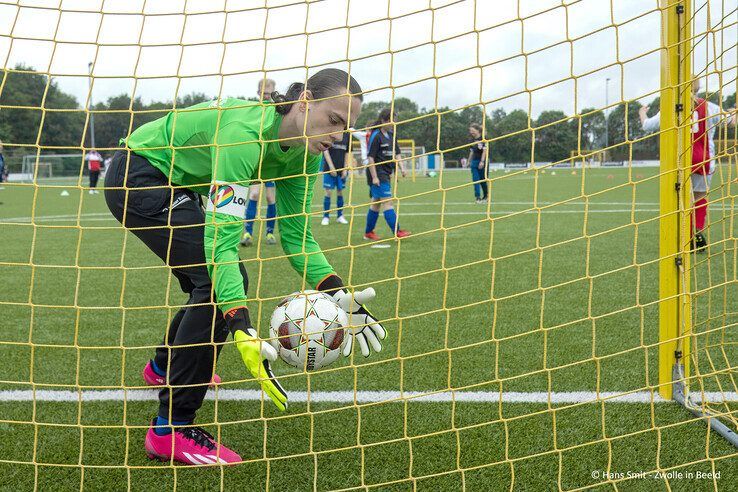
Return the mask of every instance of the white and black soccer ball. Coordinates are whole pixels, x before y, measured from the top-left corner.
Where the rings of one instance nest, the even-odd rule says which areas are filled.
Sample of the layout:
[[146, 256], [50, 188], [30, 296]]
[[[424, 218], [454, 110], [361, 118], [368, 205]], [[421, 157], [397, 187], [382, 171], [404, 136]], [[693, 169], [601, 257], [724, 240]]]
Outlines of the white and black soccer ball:
[[282, 360], [292, 366], [309, 371], [315, 370], [328, 366], [338, 358], [347, 340], [348, 316], [329, 295], [318, 291], [309, 290], [294, 293], [282, 300], [273, 313], [270, 323], [270, 343], [278, 352]]

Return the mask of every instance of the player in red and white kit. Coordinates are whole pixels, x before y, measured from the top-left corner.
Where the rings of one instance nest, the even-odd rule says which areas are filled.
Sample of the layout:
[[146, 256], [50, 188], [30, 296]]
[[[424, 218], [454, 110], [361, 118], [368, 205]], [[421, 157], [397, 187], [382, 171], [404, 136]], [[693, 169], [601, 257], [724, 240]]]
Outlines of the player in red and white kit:
[[[694, 211], [692, 223], [692, 238], [693, 248], [698, 252], [704, 252], [707, 246], [707, 242], [703, 232], [706, 222], [708, 202], [707, 197], [712, 176], [716, 168], [714, 160], [715, 154], [715, 146], [713, 136], [718, 125], [724, 116], [720, 109], [717, 105], [697, 96], [700, 88], [700, 80], [694, 79], [692, 85], [693, 98], [692, 133], [692, 156], [691, 183], [694, 207]], [[660, 111], [648, 119], [647, 114], [649, 106], [642, 106], [639, 111], [639, 115], [644, 131], [649, 132], [659, 131], [660, 126]], [[736, 113], [728, 118], [728, 124], [735, 124]]]
[[89, 188], [90, 186], [89, 194], [98, 194], [99, 192], [95, 189], [97, 185], [101, 170], [102, 156], [95, 150], [91, 150], [86, 154], [85, 159], [87, 161], [89, 173]]

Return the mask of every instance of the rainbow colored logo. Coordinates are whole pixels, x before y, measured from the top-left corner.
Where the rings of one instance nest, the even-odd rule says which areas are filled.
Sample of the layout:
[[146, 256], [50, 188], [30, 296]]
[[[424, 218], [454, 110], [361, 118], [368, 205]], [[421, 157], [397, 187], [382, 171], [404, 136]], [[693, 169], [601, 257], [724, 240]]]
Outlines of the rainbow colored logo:
[[218, 208], [225, 206], [232, 202], [235, 196], [235, 193], [232, 187], [228, 185], [224, 185], [220, 186], [214, 186], [211, 188], [210, 197], [211, 202]]

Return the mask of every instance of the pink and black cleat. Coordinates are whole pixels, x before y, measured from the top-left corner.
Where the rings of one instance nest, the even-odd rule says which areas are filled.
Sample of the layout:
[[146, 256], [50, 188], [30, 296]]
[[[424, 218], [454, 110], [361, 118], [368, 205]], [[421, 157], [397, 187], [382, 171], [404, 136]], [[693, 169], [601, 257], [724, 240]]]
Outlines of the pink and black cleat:
[[[166, 376], [161, 376], [155, 372], [152, 366], [152, 362], [150, 360], [146, 365], [142, 373], [145, 383], [150, 386], [162, 386], [166, 384]], [[221, 383], [221, 378], [216, 374], [214, 374], [209, 386], [212, 387]]]
[[201, 428], [197, 427], [175, 428], [171, 433], [164, 435], [157, 435], [153, 427], [157, 419], [153, 419], [152, 426], [148, 431], [145, 440], [145, 448], [148, 458], [161, 461], [168, 461], [172, 460], [189, 465], [205, 465], [238, 463], [242, 461], [238, 454], [226, 447], [216, 442], [213, 436]]

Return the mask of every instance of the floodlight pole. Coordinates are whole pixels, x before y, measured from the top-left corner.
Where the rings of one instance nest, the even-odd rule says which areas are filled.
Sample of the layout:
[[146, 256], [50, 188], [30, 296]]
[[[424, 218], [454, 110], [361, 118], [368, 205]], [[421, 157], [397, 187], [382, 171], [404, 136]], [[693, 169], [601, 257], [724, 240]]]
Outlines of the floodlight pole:
[[609, 146], [609, 123], [607, 115], [607, 111], [609, 104], [609, 86], [610, 78], [606, 78], [605, 89], [605, 107], [603, 113], [605, 120], [605, 148], [607, 149]]
[[93, 63], [89, 61], [88, 66], [88, 71], [89, 75], [88, 82], [88, 91], [89, 89], [88, 98], [88, 110], [90, 113], [89, 119], [90, 123], [90, 142], [91, 148], [95, 149], [95, 141], [94, 118], [94, 113], [91, 111], [92, 107], [92, 73]]

